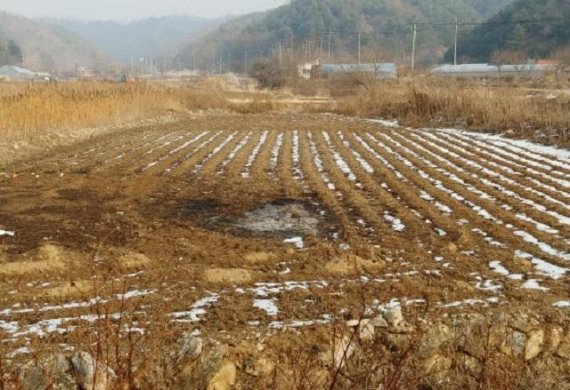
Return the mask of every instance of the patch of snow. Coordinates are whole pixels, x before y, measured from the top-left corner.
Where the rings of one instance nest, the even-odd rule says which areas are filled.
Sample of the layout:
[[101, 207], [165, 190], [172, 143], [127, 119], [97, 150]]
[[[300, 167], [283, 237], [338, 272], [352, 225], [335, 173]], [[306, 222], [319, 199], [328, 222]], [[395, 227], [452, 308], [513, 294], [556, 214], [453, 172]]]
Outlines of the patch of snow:
[[304, 247], [304, 242], [303, 237], [291, 237], [293, 238], [286, 239], [282, 242], [287, 243], [289, 243], [294, 245], [299, 249], [303, 249]]
[[211, 293], [208, 295], [203, 297], [197, 301], [191, 306], [191, 310], [187, 311], [177, 312], [172, 313], [172, 315], [176, 320], [181, 321], [197, 322], [201, 321], [201, 317], [206, 313], [208, 308], [217, 303], [220, 298], [220, 295], [216, 293]]
[[521, 287], [525, 289], [537, 290], [544, 291], [549, 291], [549, 288], [541, 286], [540, 285], [538, 280], [534, 279], [530, 279], [526, 281]]
[[249, 178], [250, 176], [250, 170], [256, 158], [267, 139], [269, 132], [270, 131], [265, 130], [262, 134], [260, 138], [258, 143], [256, 144], [247, 161], [245, 165], [244, 170], [241, 175], [245, 178]]
[[321, 131], [326, 143], [334, 157], [335, 162], [337, 166], [347, 177], [349, 181], [356, 181], [356, 176], [341, 155], [336, 149], [331, 141], [330, 136], [326, 131]]
[[13, 237], [15, 236], [15, 232], [11, 231], [4, 230], [0, 229], [0, 237], [3, 236]]
[[522, 238], [526, 243], [532, 244], [536, 246], [543, 252], [554, 257], [560, 258], [566, 261], [570, 261], [570, 253], [562, 252], [554, 248], [548, 244], [540, 241], [535, 237], [527, 232], [519, 230], [514, 232], [514, 236], [515, 235]]
[[253, 302], [253, 306], [266, 312], [268, 316], [275, 316], [278, 314], [279, 310], [275, 303], [278, 300], [275, 298], [271, 299], [254, 299]]
[[405, 224], [398, 218], [395, 217], [391, 215], [387, 212], [385, 212], [384, 215], [384, 219], [392, 225], [392, 229], [397, 232], [403, 232], [406, 228]]
[[395, 128], [400, 126], [397, 120], [376, 119], [375, 119], [367, 119], [368, 122], [380, 124], [385, 127], [391, 128]]
[[272, 171], [275, 171], [277, 167], [279, 158], [281, 151], [283, 143], [284, 138], [284, 134], [280, 133], [277, 137], [276, 141], [272, 149], [271, 154], [270, 166]]

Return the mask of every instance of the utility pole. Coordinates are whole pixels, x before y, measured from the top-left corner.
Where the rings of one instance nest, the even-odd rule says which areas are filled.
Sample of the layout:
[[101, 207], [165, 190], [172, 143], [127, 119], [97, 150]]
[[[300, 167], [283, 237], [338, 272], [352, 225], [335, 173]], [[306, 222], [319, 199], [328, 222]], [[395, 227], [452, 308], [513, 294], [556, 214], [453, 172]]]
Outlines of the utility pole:
[[413, 35], [412, 54], [412, 64], [411, 62], [412, 70], [416, 69], [415, 68], [415, 55], [416, 47], [417, 29], [417, 25], [415, 22], [413, 25]]
[[247, 74], [247, 62], [248, 54], [246, 51], [244, 54], [244, 74]]
[[458, 33], [458, 29], [459, 23], [458, 25], [458, 20], [456, 17], [455, 29], [454, 48], [454, 64], [456, 67], [457, 63], [457, 51]]
[[359, 30], [358, 37], [358, 64], [361, 65], [361, 33]]
[[329, 30], [328, 37], [328, 56], [330, 62], [332, 56], [331, 47], [331, 36], [332, 34]]

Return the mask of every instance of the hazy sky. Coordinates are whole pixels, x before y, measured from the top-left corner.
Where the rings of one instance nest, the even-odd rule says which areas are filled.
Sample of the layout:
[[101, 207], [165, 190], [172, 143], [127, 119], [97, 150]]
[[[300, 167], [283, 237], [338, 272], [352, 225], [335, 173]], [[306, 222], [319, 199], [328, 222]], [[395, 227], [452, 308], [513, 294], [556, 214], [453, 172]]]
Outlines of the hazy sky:
[[126, 20], [139, 19], [154, 16], [181, 14], [208, 17], [213, 17], [242, 14], [269, 9], [284, 4], [288, 0], [208, 0], [204, 1], [190, 0], [0, 0], [0, 10], [19, 14], [30, 17], [60, 17], [96, 20]]

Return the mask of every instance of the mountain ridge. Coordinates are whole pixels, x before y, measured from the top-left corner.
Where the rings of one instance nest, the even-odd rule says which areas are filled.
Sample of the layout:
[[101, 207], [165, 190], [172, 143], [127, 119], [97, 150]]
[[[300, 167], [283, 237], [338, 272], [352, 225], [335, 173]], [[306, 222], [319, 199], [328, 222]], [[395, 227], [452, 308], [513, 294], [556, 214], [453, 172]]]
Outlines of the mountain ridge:
[[107, 57], [88, 42], [75, 35], [71, 32], [64, 29], [46, 25], [40, 22], [16, 14], [0, 11], [0, 39], [14, 42], [20, 49], [20, 58], [15, 58], [8, 62], [14, 65], [20, 65], [33, 70], [55, 72], [72, 70], [79, 66], [101, 70], [108, 70], [114, 65]]
[[[375, 53], [376, 59], [402, 61], [410, 55], [412, 38], [412, 25], [415, 21], [428, 22], [432, 25], [442, 22], [451, 22], [457, 19], [473, 21], [482, 21], [513, 0], [460, 0], [452, 2], [440, 0], [294, 0], [287, 4], [261, 14], [237, 26], [231, 23], [222, 26], [215, 32], [184, 48], [180, 54], [186, 58], [199, 57], [202, 63], [214, 62], [212, 58], [229, 54], [234, 58], [243, 56], [247, 52], [252, 56], [263, 57], [276, 52], [280, 43], [282, 47], [290, 47], [290, 40], [293, 39], [297, 54], [308, 49], [302, 45], [321, 48], [325, 46], [326, 50], [320, 50], [319, 56], [328, 55], [328, 32], [332, 31], [331, 46], [335, 56], [354, 59], [357, 45], [357, 33], [361, 32], [361, 43], [364, 50]], [[417, 59], [421, 62], [436, 62], [442, 59], [445, 52], [453, 42], [454, 26], [429, 26], [422, 29], [417, 40]]]

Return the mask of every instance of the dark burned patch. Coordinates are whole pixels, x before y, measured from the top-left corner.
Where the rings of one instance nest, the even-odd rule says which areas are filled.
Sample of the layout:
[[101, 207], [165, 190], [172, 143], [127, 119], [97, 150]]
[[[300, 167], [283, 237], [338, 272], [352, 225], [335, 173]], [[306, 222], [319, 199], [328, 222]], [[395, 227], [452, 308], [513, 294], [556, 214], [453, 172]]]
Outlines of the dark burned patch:
[[14, 213], [9, 210], [3, 210], [0, 205], [0, 218], [8, 229], [16, 232], [15, 236], [0, 243], [6, 245], [6, 252], [10, 254], [21, 254], [37, 248], [47, 241], [52, 241], [63, 247], [85, 251], [91, 251], [96, 245], [101, 244], [117, 246], [124, 246], [135, 237], [136, 233], [134, 226], [121, 216], [116, 213], [113, 208], [109, 206], [108, 199], [99, 198], [91, 191], [79, 189], [58, 191], [59, 197], [48, 199], [38, 196], [33, 206], [22, 212]]
[[183, 218], [205, 217], [209, 215], [213, 215], [224, 206], [218, 201], [214, 199], [199, 199], [197, 200], [183, 200], [178, 202], [175, 207], [176, 213], [178, 217]]
[[195, 200], [181, 200], [176, 202], [174, 206], [175, 214], [178, 219], [185, 220], [209, 230], [221, 231], [239, 236], [251, 236], [285, 238], [293, 236], [327, 236], [330, 232], [335, 230], [335, 221], [330, 213], [325, 210], [317, 203], [306, 200], [288, 199], [277, 199], [247, 210], [236, 211], [235, 205], [224, 204], [215, 199], [206, 198]]

